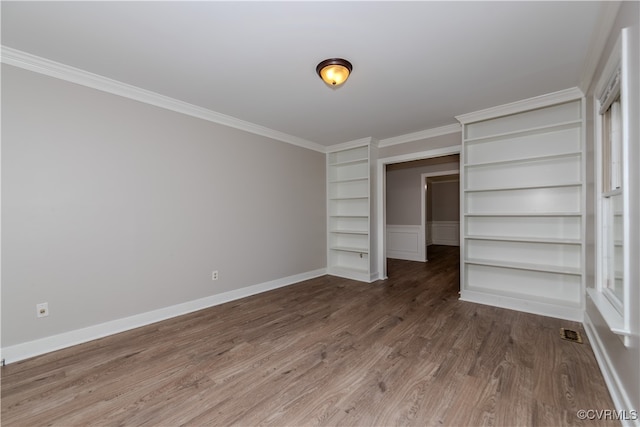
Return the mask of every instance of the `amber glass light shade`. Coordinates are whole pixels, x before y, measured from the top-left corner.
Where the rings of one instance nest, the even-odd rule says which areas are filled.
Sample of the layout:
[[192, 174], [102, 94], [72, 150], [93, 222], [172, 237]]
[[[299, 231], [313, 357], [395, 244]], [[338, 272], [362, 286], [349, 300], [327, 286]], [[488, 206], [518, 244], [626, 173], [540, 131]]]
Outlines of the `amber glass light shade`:
[[324, 60], [317, 65], [316, 70], [321, 79], [328, 85], [334, 87], [340, 86], [342, 84], [347, 80], [352, 70], [352, 64], [346, 60], [338, 58]]

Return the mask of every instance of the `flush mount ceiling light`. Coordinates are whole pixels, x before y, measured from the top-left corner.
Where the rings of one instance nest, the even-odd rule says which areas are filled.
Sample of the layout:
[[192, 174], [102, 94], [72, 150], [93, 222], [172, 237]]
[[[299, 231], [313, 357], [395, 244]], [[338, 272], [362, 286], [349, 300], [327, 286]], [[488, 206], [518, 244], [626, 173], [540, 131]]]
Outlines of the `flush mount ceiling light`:
[[352, 64], [347, 60], [339, 58], [333, 58], [331, 59], [327, 59], [321, 62], [317, 65], [316, 70], [321, 79], [328, 85], [332, 87], [337, 87], [344, 83], [348, 78], [352, 70]]

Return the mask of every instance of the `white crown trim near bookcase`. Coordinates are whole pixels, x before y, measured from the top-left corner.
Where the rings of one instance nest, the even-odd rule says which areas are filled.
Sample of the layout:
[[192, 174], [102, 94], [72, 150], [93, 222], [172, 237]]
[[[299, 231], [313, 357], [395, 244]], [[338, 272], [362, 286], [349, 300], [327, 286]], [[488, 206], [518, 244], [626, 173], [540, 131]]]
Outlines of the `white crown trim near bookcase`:
[[371, 137], [366, 137], [355, 140], [349, 141], [342, 143], [331, 145], [325, 148], [326, 153], [332, 153], [349, 149], [354, 148], [360, 147], [367, 144], [371, 144], [372, 146], [377, 147], [380, 142]]
[[596, 24], [596, 29], [593, 33], [587, 50], [588, 54], [584, 64], [579, 86], [582, 91], [586, 94], [592, 82], [597, 66], [602, 55], [608, 39], [613, 30], [614, 24], [622, 2], [616, 1], [605, 1], [600, 3], [600, 10], [598, 22]]
[[43, 58], [2, 45], [1, 54], [3, 63], [38, 73], [134, 100], [208, 121], [287, 143], [319, 152], [326, 153], [326, 147], [314, 142], [255, 124], [169, 97], [93, 73], [64, 64]]
[[457, 120], [464, 124], [482, 121], [534, 109], [562, 103], [582, 98], [584, 94], [578, 87], [571, 88], [511, 103], [493, 107], [478, 111], [456, 116]]
[[458, 123], [448, 125], [407, 134], [401, 135], [380, 140], [378, 146], [379, 148], [385, 147], [423, 140], [426, 139], [449, 134], [456, 133], [461, 131], [461, 125]]

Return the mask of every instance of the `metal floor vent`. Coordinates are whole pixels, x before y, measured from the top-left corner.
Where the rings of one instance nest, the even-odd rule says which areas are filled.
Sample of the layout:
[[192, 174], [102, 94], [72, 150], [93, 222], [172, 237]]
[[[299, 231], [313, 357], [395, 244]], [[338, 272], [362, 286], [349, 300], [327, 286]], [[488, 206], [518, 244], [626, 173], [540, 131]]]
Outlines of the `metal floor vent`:
[[560, 328], [560, 336], [562, 339], [574, 342], [581, 343], [582, 345], [583, 341], [580, 333], [576, 331], [570, 329]]

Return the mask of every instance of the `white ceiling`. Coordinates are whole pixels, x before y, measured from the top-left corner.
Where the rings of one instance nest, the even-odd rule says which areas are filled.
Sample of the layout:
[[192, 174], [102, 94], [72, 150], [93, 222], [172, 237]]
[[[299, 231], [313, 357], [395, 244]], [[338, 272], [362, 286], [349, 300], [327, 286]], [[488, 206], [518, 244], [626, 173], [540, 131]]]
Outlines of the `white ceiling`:
[[[78, 68], [323, 145], [331, 145], [367, 137], [383, 139], [455, 123], [454, 116], [579, 85], [603, 3], [597, 2], [186, 2], [2, 2], [2, 45]], [[354, 69], [348, 82], [336, 90], [327, 87], [314, 72], [320, 60], [340, 56], [352, 62]]]

